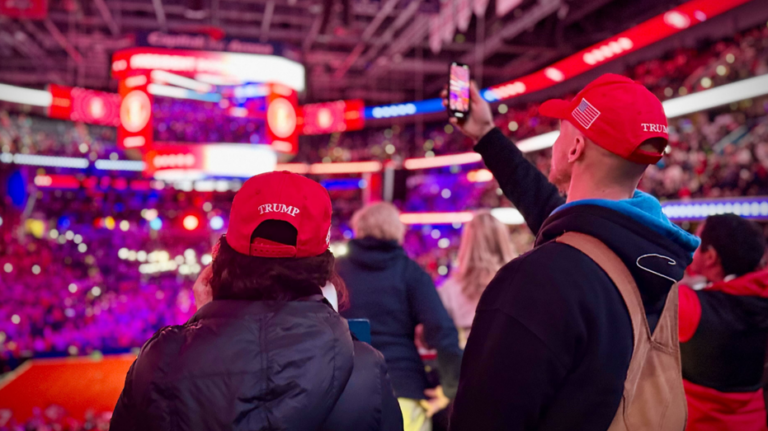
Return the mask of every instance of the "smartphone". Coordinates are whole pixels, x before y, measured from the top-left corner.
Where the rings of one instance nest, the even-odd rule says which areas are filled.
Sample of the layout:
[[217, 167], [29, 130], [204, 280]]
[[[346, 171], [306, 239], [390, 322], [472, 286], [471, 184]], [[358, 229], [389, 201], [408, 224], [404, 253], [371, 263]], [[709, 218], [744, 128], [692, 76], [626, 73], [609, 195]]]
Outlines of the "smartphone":
[[466, 119], [470, 111], [470, 71], [468, 65], [456, 62], [452, 62], [450, 66], [449, 77], [449, 90], [448, 107], [449, 115], [459, 119]]
[[351, 333], [360, 341], [365, 342], [371, 345], [371, 336], [370, 321], [367, 319], [348, 319], [349, 328]]

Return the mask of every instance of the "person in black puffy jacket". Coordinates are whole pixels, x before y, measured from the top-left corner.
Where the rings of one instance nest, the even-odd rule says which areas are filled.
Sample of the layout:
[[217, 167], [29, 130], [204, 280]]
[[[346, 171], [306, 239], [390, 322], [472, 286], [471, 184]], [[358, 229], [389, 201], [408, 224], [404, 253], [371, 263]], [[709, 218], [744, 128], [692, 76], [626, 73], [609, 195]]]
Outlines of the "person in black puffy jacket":
[[206, 302], [185, 325], [165, 327], [157, 332], [144, 346], [128, 372], [124, 388], [113, 413], [110, 430], [314, 430], [353, 431], [368, 430], [397, 431], [403, 429], [402, 416], [390, 384], [383, 355], [369, 345], [352, 339], [347, 322], [334, 310], [333, 303], [346, 303], [345, 287], [334, 271], [334, 257], [328, 249], [331, 209], [329, 195], [319, 184], [300, 176], [282, 171], [255, 176], [246, 182], [233, 201], [228, 232], [218, 242], [212, 266], [205, 269], [195, 286], [196, 302]]

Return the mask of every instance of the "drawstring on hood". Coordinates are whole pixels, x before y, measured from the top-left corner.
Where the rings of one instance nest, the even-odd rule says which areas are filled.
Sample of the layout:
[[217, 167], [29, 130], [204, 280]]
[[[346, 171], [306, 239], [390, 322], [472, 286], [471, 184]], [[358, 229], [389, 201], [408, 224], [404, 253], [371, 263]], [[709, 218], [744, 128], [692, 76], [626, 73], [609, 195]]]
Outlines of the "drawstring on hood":
[[691, 262], [693, 253], [700, 243], [699, 239], [672, 223], [663, 213], [660, 203], [652, 196], [637, 190], [631, 199], [616, 201], [601, 199], [581, 200], [565, 204], [557, 208], [543, 224], [536, 241], [537, 246], [553, 240], [566, 232], [574, 231], [593, 236], [607, 245], [624, 263], [637, 283], [652, 331], [666, 302], [667, 295], [672, 285], [683, 277], [685, 269]]
[[656, 257], [661, 258], [667, 260], [669, 265], [675, 265], [676, 261], [670, 257], [654, 253], [643, 255], [637, 258], [636, 263], [637, 267], [647, 272], [658, 276], [671, 281], [671, 282], [676, 284], [677, 280], [665, 275], [652, 270], [641, 265], [641, 259], [648, 257]]

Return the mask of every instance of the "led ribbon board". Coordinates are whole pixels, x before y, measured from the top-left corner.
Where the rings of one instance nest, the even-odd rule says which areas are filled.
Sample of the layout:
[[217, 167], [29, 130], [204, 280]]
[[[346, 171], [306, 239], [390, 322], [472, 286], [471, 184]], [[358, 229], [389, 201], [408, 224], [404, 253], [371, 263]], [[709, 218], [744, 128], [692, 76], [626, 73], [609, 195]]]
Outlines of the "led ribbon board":
[[[481, 90], [482, 97], [489, 102], [494, 102], [513, 98], [523, 94], [529, 94], [552, 86], [596, 68], [609, 61], [650, 45], [729, 10], [746, 3], [751, 0], [693, 0], [691, 1], [563, 59], [546, 68], [520, 78]], [[444, 111], [440, 98], [426, 100], [365, 108], [366, 119], [380, 119], [434, 113]]]
[[245, 178], [275, 170], [277, 159], [275, 152], [267, 145], [250, 145], [219, 143], [213, 144], [165, 144], [155, 145], [153, 149], [145, 154], [145, 173], [158, 179], [169, 180], [187, 180], [200, 179], [210, 176]]
[[691, 221], [704, 221], [708, 216], [720, 214], [735, 214], [749, 219], [762, 220], [768, 220], [768, 197], [747, 197], [745, 198], [705, 199], [697, 199], [682, 201], [670, 201], [662, 203], [662, 210], [669, 219], [676, 222]]

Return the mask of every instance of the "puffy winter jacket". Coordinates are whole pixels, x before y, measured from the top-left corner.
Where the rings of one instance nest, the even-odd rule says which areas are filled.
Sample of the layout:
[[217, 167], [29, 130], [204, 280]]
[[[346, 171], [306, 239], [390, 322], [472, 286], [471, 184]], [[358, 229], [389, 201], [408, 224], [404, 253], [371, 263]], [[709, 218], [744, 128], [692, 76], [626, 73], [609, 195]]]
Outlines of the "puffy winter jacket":
[[696, 291], [686, 286], [680, 286], [680, 335], [683, 374], [689, 408], [688, 431], [767, 431], [766, 410], [762, 386], [763, 369], [766, 358], [766, 346], [768, 342], [768, 271], [758, 271], [727, 281], [715, 283], [702, 290]]
[[382, 355], [370, 346], [352, 339], [346, 321], [318, 296], [292, 302], [216, 300], [204, 306], [184, 325], [166, 327], [158, 331], [144, 346], [128, 373], [123, 391], [117, 403], [112, 419], [111, 430], [354, 430], [402, 430], [403, 423], [399, 407], [392, 391]]

